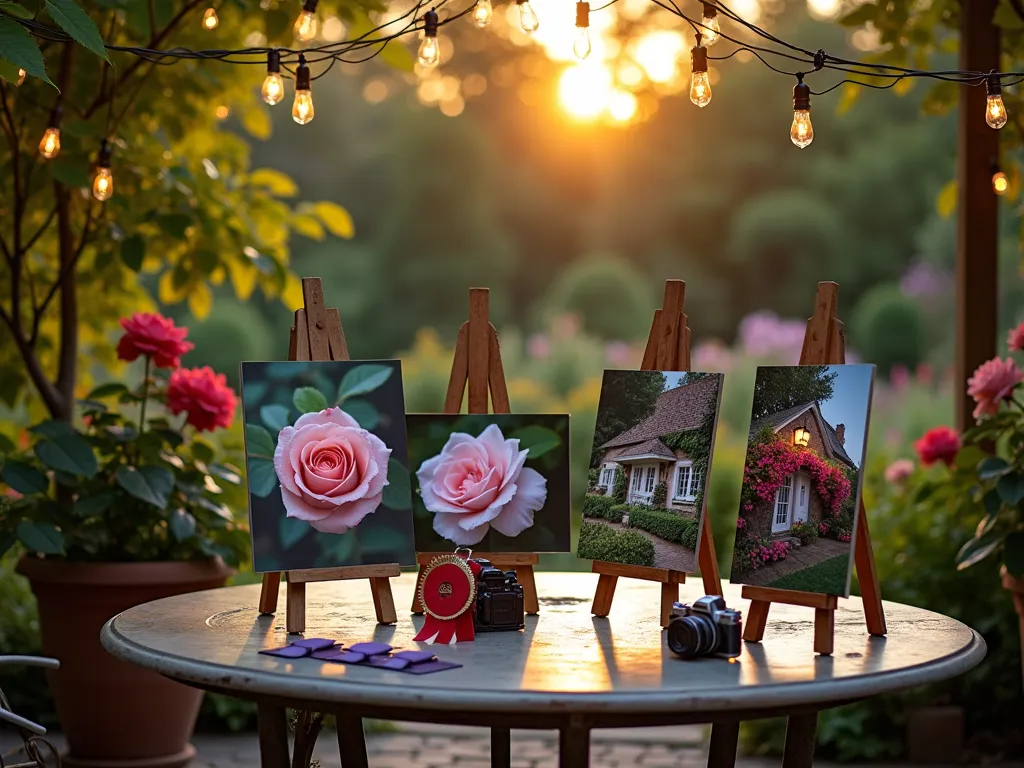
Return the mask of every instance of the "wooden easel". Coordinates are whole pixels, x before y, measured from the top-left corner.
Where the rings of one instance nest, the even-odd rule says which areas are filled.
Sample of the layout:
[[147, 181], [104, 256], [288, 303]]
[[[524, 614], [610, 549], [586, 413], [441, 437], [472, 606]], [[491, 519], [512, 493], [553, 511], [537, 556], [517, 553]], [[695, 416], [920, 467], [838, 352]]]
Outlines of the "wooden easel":
[[[472, 414], [488, 414], [488, 390], [493, 414], [511, 413], [496, 330], [489, 320], [489, 288], [471, 288], [469, 320], [462, 325], [458, 333], [451, 372], [443, 410], [444, 414], [459, 414], [468, 380], [468, 412]], [[525, 613], [536, 614], [539, 610], [534, 571], [540, 559], [536, 553], [490, 553], [474, 551], [473, 556], [489, 560], [497, 568], [516, 571], [518, 582], [523, 586]], [[418, 553], [417, 560], [422, 570], [438, 553]], [[418, 599], [419, 585], [418, 580], [411, 609], [413, 613], [422, 614], [423, 608]]]
[[[747, 642], [758, 642], [763, 638], [771, 602], [809, 607], [815, 610], [814, 652], [824, 655], [831, 655], [834, 647], [834, 624], [838, 598], [833, 595], [755, 586], [742, 586], [742, 598], [752, 600], [747, 614], [743, 639]], [[839, 285], [833, 282], [819, 282], [813, 314], [808, 321], [799, 365], [817, 365], [840, 364], [845, 363], [845, 342], [843, 325], [836, 317]], [[864, 503], [861, 497], [857, 515], [854, 559], [861, 590], [865, 620], [869, 634], [883, 637], [887, 632]]]
[[[690, 367], [690, 330], [687, 325], [687, 318], [683, 311], [685, 284], [683, 280], [671, 279], [666, 281], [663, 308], [656, 310], [640, 370], [655, 371], [688, 371]], [[685, 583], [685, 572], [599, 561], [593, 561], [592, 571], [600, 575], [592, 607], [592, 615], [606, 617], [610, 612], [618, 577], [624, 577], [661, 582], [661, 627], [667, 627], [673, 604], [679, 599], [679, 585]], [[698, 563], [706, 595], [723, 595], [705, 493], [705, 500], [701, 513], [703, 518], [698, 549]]]
[[[302, 278], [304, 308], [296, 310], [294, 324], [290, 331], [289, 360], [307, 361], [350, 360], [338, 309], [324, 307], [322, 281], [318, 278]], [[293, 570], [287, 572], [286, 630], [290, 633], [302, 633], [305, 629], [305, 593], [306, 583], [369, 578], [378, 624], [396, 624], [397, 617], [389, 579], [401, 575], [398, 563], [385, 564], [318, 569]], [[259, 608], [261, 615], [276, 613], [282, 572], [263, 574]]]

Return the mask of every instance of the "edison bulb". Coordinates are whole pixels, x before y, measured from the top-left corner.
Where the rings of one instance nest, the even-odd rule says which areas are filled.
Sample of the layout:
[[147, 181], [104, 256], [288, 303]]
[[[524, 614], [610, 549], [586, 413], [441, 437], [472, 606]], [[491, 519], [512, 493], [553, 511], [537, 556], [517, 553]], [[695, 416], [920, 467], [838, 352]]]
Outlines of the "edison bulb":
[[528, 0], [518, 3], [520, 14], [520, 25], [523, 31], [529, 34], [535, 32], [539, 27], [539, 18]]
[[299, 41], [306, 42], [311, 40], [317, 35], [318, 29], [318, 21], [315, 12], [303, 9], [300, 13], [294, 25], [293, 31], [295, 36]]
[[716, 12], [714, 16], [704, 15], [701, 21], [702, 27], [700, 31], [701, 35], [701, 44], [706, 47], [710, 47], [719, 41], [721, 36], [721, 29], [719, 19]]
[[309, 123], [314, 117], [314, 108], [311, 90], [296, 90], [292, 110], [292, 116], [295, 122], [301, 125]]
[[424, 37], [418, 50], [418, 61], [422, 66], [430, 68], [434, 67], [439, 63], [440, 57], [439, 47], [437, 37], [428, 35]]
[[261, 90], [262, 97], [265, 103], [269, 105], [275, 105], [281, 101], [284, 95], [285, 88], [283, 79], [279, 72], [269, 72], [265, 78], [262, 85]]
[[92, 193], [95, 199], [102, 202], [107, 200], [112, 196], [114, 188], [113, 178], [110, 168], [106, 167], [99, 167], [93, 180], [92, 189]]
[[1006, 124], [1008, 117], [1007, 112], [1001, 94], [991, 94], [987, 96], [986, 115], [986, 121], [989, 126], [994, 129], [1000, 129]]
[[478, 0], [472, 12], [472, 19], [475, 26], [482, 29], [488, 26], [492, 20], [493, 10], [491, 0]]
[[993, 191], [998, 195], [1003, 195], [1007, 190], [1009, 185], [1008, 183], [1008, 179], [1005, 173], [1001, 171], [998, 171], [992, 175], [992, 181]]
[[26, 78], [27, 74], [26, 70], [19, 68], [18, 73], [18, 78], [15, 86], [19, 86], [23, 84]]
[[799, 109], [794, 111], [794, 116], [791, 128], [791, 139], [794, 145], [800, 148], [805, 148], [811, 144], [814, 136], [810, 113], [810, 110]]
[[219, 18], [214, 7], [208, 7], [204, 13], [202, 20], [203, 27], [208, 30], [212, 30], [217, 28], [219, 24]]
[[52, 159], [58, 156], [61, 147], [60, 142], [60, 129], [52, 126], [47, 128], [39, 144], [39, 151], [42, 156], [47, 159]]
[[573, 48], [575, 54], [578, 59], [583, 60], [588, 57], [592, 49], [591, 40], [588, 27], [578, 27], [576, 33]]
[[692, 75], [690, 93], [691, 102], [699, 107], [703, 107], [710, 103], [712, 96], [712, 92], [707, 71], [694, 71]]

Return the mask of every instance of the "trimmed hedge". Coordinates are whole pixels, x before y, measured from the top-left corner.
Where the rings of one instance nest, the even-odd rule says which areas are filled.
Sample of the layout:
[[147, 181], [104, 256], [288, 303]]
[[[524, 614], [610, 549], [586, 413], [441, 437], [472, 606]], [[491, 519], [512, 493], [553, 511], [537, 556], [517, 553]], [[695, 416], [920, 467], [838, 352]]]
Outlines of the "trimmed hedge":
[[582, 513], [584, 517], [597, 517], [606, 518], [608, 511], [615, 503], [614, 499], [610, 496], [596, 495], [587, 495], [584, 500], [583, 504]]
[[652, 510], [635, 508], [629, 515], [629, 525], [646, 531], [668, 541], [679, 543], [691, 549], [696, 549], [698, 526], [696, 518], [685, 517], [665, 510]]
[[624, 516], [631, 511], [631, 507], [626, 504], [616, 504], [609, 508], [607, 517], [605, 518], [613, 522], [622, 523]]
[[581, 525], [578, 549], [578, 556], [582, 558], [632, 565], [650, 567], [654, 565], [655, 551], [653, 542], [641, 534], [630, 531], [618, 531], [604, 524], [585, 521]]

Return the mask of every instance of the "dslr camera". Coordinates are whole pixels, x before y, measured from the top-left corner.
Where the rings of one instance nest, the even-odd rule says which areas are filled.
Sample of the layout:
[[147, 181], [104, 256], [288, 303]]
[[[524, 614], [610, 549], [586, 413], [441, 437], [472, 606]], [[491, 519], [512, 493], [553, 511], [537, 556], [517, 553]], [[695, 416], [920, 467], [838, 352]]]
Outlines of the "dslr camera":
[[523, 586], [518, 583], [515, 571], [503, 572], [484, 559], [473, 560], [482, 567], [477, 579], [477, 595], [474, 615], [475, 631], [480, 632], [503, 631], [516, 631], [524, 628], [524, 599]]
[[740, 610], [728, 609], [722, 596], [703, 596], [691, 605], [674, 602], [667, 634], [667, 642], [670, 649], [685, 660], [705, 656], [716, 656], [722, 658], [733, 658], [740, 655], [742, 634], [742, 616]]

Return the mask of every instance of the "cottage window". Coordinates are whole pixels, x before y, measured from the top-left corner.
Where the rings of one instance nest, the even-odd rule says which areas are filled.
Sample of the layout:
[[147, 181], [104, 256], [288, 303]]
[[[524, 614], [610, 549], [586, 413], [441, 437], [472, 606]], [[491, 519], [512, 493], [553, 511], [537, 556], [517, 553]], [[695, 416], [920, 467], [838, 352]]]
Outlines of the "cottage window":
[[701, 487], [701, 472], [692, 466], [692, 462], [688, 461], [677, 462], [676, 469], [676, 475], [673, 499], [683, 501], [691, 501], [695, 500]]
[[641, 488], [642, 476], [643, 473], [641, 467], [634, 467], [632, 472], [630, 488], [634, 492], [639, 492]]
[[785, 530], [789, 528], [789, 513], [790, 501], [791, 479], [787, 478], [785, 482], [778, 489], [776, 496], [774, 525], [772, 530]]
[[614, 464], [607, 464], [602, 468], [598, 485], [605, 487], [610, 486], [613, 482], [616, 469]]
[[655, 486], [656, 472], [656, 467], [652, 466], [648, 466], [646, 472], [646, 476], [645, 493], [649, 494], [653, 492]]

